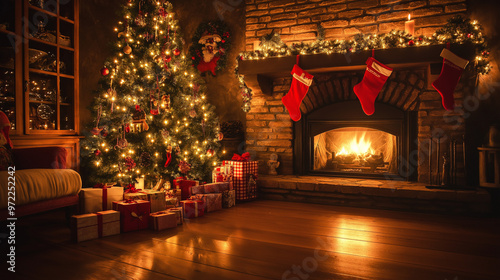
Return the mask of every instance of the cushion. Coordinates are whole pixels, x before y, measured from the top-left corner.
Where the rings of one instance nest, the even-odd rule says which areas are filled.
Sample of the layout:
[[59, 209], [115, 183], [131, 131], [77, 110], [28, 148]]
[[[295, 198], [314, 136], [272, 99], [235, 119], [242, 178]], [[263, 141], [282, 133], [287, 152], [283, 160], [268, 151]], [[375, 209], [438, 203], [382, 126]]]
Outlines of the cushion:
[[40, 147], [38, 148], [31, 148], [15, 149], [12, 151], [13, 155], [13, 160], [15, 164], [16, 170], [29, 169], [65, 169], [66, 167], [67, 149], [60, 147]]

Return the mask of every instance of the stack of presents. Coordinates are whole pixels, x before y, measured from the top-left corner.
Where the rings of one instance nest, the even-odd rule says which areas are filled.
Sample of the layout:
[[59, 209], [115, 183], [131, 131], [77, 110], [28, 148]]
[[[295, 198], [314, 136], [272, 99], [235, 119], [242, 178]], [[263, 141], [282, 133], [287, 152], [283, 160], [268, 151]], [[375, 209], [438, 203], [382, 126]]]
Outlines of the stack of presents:
[[231, 161], [223, 161], [222, 165], [215, 168], [212, 175], [212, 183], [202, 184], [198, 181], [180, 177], [173, 181], [175, 188], [164, 190], [138, 189], [131, 187], [124, 191], [123, 187], [101, 184], [91, 188], [84, 188], [80, 193], [80, 215], [71, 216], [71, 229], [73, 241], [78, 242], [137, 230], [150, 229], [158, 231], [176, 227], [183, 224], [184, 219], [193, 219], [206, 215], [204, 214], [235, 206], [235, 201], [247, 201], [257, 197], [257, 161], [248, 161], [248, 155], [243, 153], [242, 157], [235, 155]]

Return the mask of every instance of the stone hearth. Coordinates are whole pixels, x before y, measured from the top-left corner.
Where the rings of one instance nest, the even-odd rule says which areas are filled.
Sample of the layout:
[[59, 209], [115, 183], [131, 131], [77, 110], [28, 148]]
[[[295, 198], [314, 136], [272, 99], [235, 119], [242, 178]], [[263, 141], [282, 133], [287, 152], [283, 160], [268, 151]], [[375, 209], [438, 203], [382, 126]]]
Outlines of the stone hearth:
[[491, 203], [490, 194], [485, 190], [428, 189], [421, 183], [401, 181], [375, 180], [310, 176], [283, 175], [271, 176], [259, 176], [258, 183], [260, 197], [267, 199], [338, 205], [396, 210], [447, 213], [486, 213], [490, 211]]

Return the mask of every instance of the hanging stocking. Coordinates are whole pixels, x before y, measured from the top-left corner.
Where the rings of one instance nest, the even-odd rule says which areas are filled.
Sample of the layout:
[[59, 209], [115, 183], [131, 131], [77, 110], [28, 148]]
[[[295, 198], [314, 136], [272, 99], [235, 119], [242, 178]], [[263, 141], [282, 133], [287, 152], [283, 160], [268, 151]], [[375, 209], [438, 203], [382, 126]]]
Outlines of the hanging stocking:
[[300, 105], [303, 99], [307, 93], [309, 88], [312, 84], [313, 76], [303, 70], [298, 66], [299, 62], [299, 55], [297, 55], [297, 62], [294, 66], [292, 72], [293, 78], [290, 90], [282, 99], [282, 102], [287, 109], [292, 120], [297, 121], [301, 119]]
[[447, 110], [454, 110], [454, 99], [453, 94], [456, 87], [463, 71], [467, 65], [468, 61], [457, 56], [447, 49], [443, 49], [440, 56], [444, 58], [441, 72], [439, 76], [431, 85], [438, 91], [442, 98], [442, 103], [443, 107]]
[[388, 67], [385, 65], [374, 59], [373, 55], [366, 60], [367, 67], [363, 79], [359, 84], [355, 85], [353, 89], [361, 104], [362, 108], [366, 115], [372, 115], [375, 110], [374, 104], [377, 97], [380, 91], [390, 75], [391, 75], [393, 69]]

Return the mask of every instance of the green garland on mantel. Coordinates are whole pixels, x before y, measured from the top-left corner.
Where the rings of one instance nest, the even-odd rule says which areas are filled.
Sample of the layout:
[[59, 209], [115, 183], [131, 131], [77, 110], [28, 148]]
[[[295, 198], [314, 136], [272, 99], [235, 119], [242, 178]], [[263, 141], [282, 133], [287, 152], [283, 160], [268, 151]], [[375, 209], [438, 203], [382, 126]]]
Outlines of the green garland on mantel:
[[[471, 20], [458, 15], [449, 19], [447, 24], [442, 28], [436, 31], [431, 37], [423, 36], [415, 37], [403, 31], [393, 31], [383, 34], [358, 34], [349, 40], [324, 40], [321, 26], [318, 27], [318, 37], [316, 41], [310, 44], [302, 43], [287, 45], [281, 41], [279, 34], [272, 33], [261, 38], [260, 50], [240, 53], [237, 58], [238, 61], [245, 60], [256, 60], [274, 57], [294, 56], [299, 54], [304, 55], [316, 54], [355, 53], [360, 51], [373, 49], [404, 48], [412, 48], [421, 46], [438, 45], [449, 43], [462, 44], [469, 43], [473, 45], [475, 49], [475, 58], [474, 65], [475, 69], [478, 74], [488, 74], [491, 68], [488, 59], [489, 53], [485, 37], [482, 33], [482, 26], [475, 20]], [[244, 80], [244, 76], [239, 74], [238, 69], [236, 65], [235, 73], [240, 83], [240, 89], [243, 100], [242, 110], [247, 113], [251, 107], [252, 91], [246, 84]]]

